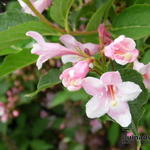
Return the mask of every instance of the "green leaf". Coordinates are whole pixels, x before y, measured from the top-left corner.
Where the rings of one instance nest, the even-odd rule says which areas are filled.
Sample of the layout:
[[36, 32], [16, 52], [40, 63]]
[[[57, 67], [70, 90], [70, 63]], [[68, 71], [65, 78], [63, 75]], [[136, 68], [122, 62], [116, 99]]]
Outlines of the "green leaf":
[[45, 131], [48, 125], [49, 121], [50, 120], [46, 119], [38, 118], [33, 125], [32, 130], [32, 135], [35, 137], [37, 137], [41, 135], [44, 131], [44, 129]]
[[17, 10], [13, 10], [3, 13], [0, 14], [0, 31], [5, 30], [13, 26], [14, 26], [30, 21], [35, 21], [33, 20], [37, 21], [38, 20], [37, 18], [30, 15], [26, 14], [21, 11]]
[[11, 27], [7, 30], [2, 31], [1, 33], [0, 31], [0, 50], [2, 50], [10, 47], [21, 41], [30, 38], [25, 35], [27, 33], [25, 32], [32, 31], [36, 31], [44, 35], [58, 35], [60, 34], [56, 31], [48, 27], [48, 26], [41, 22], [35, 21], [29, 21], [31, 22], [27, 22], [16, 26]]
[[70, 92], [66, 90], [64, 91], [58, 92], [53, 99], [52, 104], [51, 102], [49, 107], [52, 108], [50, 107], [55, 107], [59, 105], [64, 103], [64, 102], [68, 100], [71, 94], [71, 92]]
[[112, 33], [113, 33], [117, 36], [122, 35], [122, 34], [135, 39], [139, 39], [146, 36], [150, 35], [150, 16], [149, 18], [150, 10], [150, 5], [146, 4], [136, 4], [138, 5], [134, 5], [126, 9], [121, 13], [113, 20], [113, 24]]
[[53, 3], [52, 7], [51, 8], [50, 14], [53, 20], [57, 23], [63, 27], [67, 27], [68, 25], [68, 19], [69, 11], [74, 1], [75, 0], [54, 0]]
[[87, 25], [86, 30], [89, 31], [96, 30], [101, 22], [102, 22], [102, 20], [104, 16], [108, 11], [113, 1], [114, 0], [107, 0], [107, 2], [106, 2], [99, 7], [98, 9], [93, 15], [90, 19], [88, 24]]
[[120, 71], [123, 81], [130, 81], [135, 83], [139, 85], [142, 90], [141, 94], [133, 101], [128, 103], [130, 104], [129, 105], [132, 117], [132, 126], [133, 124], [136, 128], [144, 112], [143, 107], [143, 105], [147, 103], [148, 99], [148, 92], [143, 83], [143, 79], [141, 75], [136, 71], [134, 70], [126, 69], [124, 70], [120, 70]]
[[144, 0], [135, 0], [135, 3], [138, 4], [142, 4], [147, 3], [145, 4], [150, 4], [150, 1]]
[[42, 140], [41, 140], [36, 139], [32, 141], [31, 144], [32, 150], [49, 150], [53, 148], [54, 147], [50, 144], [49, 144], [46, 142]]
[[3, 62], [0, 66], [0, 77], [7, 75], [12, 72], [16, 70], [24, 67], [29, 65], [33, 63], [37, 60], [37, 56], [32, 54], [31, 55], [31, 50], [27, 49], [22, 50], [21, 52], [7, 56], [5, 58]]
[[8, 49], [4, 49], [0, 50], [0, 56], [6, 55], [10, 54], [17, 53], [20, 51], [12, 48], [6, 48]]
[[70, 99], [74, 101], [80, 101], [78, 100], [86, 101], [91, 98], [90, 97], [88, 94], [86, 94], [84, 90], [80, 90], [78, 91], [72, 92], [65, 90], [63, 91], [61, 91], [57, 93], [53, 99], [53, 101], [51, 102], [49, 107], [55, 107], [59, 105], [64, 103], [65, 102]]
[[145, 53], [143, 58], [142, 61], [146, 64], [150, 62], [150, 49], [148, 49]]
[[[119, 138], [120, 132], [120, 126], [118, 124], [114, 123], [113, 122], [111, 126], [108, 130], [108, 135], [107, 136], [109, 141], [112, 146], [114, 146], [117, 142]], [[112, 137], [112, 135], [113, 135], [113, 136]]]
[[27, 96], [32, 96], [30, 97], [34, 96], [39, 92], [47, 88], [50, 88], [60, 83], [60, 78], [59, 80], [60, 73], [61, 73], [59, 69], [51, 69], [47, 74], [42, 76], [39, 81], [37, 86], [37, 90], [34, 92], [30, 94], [26, 95]]

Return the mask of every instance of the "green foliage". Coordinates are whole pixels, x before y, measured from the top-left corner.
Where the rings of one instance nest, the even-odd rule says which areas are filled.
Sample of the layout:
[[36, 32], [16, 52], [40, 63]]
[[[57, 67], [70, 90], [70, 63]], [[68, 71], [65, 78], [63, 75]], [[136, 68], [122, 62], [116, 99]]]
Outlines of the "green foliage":
[[141, 87], [142, 91], [140, 95], [137, 98], [137, 99], [131, 102], [129, 102], [130, 109], [132, 116], [132, 121], [137, 128], [137, 126], [144, 112], [143, 107], [143, 105], [147, 103], [148, 99], [148, 92], [144, 85], [143, 84], [143, 79], [139, 73], [133, 70], [127, 69], [124, 70], [120, 70], [120, 71], [123, 81], [131, 81], [137, 84]]
[[49, 150], [53, 148], [53, 146], [52, 145], [47, 143], [47, 142], [40, 140], [33, 140], [31, 143], [31, 148], [34, 150]]
[[53, 101], [51, 102], [49, 107], [55, 107], [61, 104], [62, 104], [68, 100], [70, 100], [70, 99], [74, 101], [80, 101], [78, 100], [87, 101], [89, 98], [89, 96], [82, 90], [77, 91], [73, 92], [72, 92], [65, 90], [63, 91], [61, 91], [57, 93], [53, 99]]
[[150, 49], [148, 49], [145, 53], [143, 57], [142, 61], [146, 64], [150, 62]]
[[68, 19], [69, 11], [74, 1], [75, 0], [60, 0], [62, 1], [58, 0], [54, 0], [53, 2], [53, 6], [51, 8], [50, 14], [53, 20], [57, 23], [63, 27], [69, 28], [67, 27], [68, 25]]
[[25, 35], [27, 33], [25, 32], [32, 31], [36, 31], [44, 35], [58, 35], [59, 33], [55, 31], [52, 28], [52, 30], [46, 25], [40, 22], [36, 21], [31, 21], [15, 26], [11, 27], [7, 30], [5, 30], [1, 32], [0, 33], [0, 46], [1, 44], [0, 50], [2, 50], [6, 48], [8, 48], [17, 43], [21, 41], [30, 38]]
[[111, 126], [108, 130], [108, 135], [107, 136], [109, 141], [112, 146], [114, 146], [117, 142], [119, 138], [120, 134], [120, 126], [118, 124], [114, 123], [113, 122]]
[[21, 52], [7, 56], [5, 58], [3, 62], [0, 67], [0, 77], [7, 75], [12, 72], [16, 70], [24, 67], [29, 65], [33, 63], [37, 60], [37, 56], [32, 54], [31, 55], [31, 50], [27, 49], [22, 50]]
[[150, 10], [150, 5], [142, 4], [137, 4], [125, 9], [125, 10], [116, 17], [113, 21], [113, 26], [112, 31], [115, 35], [116, 36], [122, 35], [123, 34], [129, 37], [131, 37], [135, 39], [139, 39], [146, 36], [150, 35], [150, 16], [149, 18]]
[[[26, 14], [21, 11], [17, 10], [12, 10], [14, 11], [10, 10], [12, 11], [8, 11], [0, 14], [0, 31], [6, 30], [11, 27], [14, 26], [25, 23], [25, 22], [32, 21], [38, 21], [38, 20], [37, 18], [30, 15]], [[11, 23], [10, 21], [11, 19]]]
[[36, 91], [32, 93], [27, 95], [28, 96], [33, 96], [37, 94], [39, 92], [47, 88], [50, 88], [60, 83], [59, 77], [61, 72], [60, 71], [59, 69], [50, 69], [50, 70], [47, 74], [42, 76], [39, 81], [37, 86], [37, 90]]
[[108, 1], [101, 5], [100, 6], [90, 19], [87, 25], [86, 30], [88, 31], [97, 30], [98, 27], [100, 23], [101, 23], [104, 16], [107, 15], [108, 12], [110, 7], [111, 7], [111, 5], [113, 1], [114, 0], [106, 0]]
[[[65, 149], [74, 150], [97, 149], [121, 149], [120, 142], [122, 135], [121, 129], [119, 125], [115, 123], [110, 124], [111, 118], [105, 115], [100, 118], [103, 128], [98, 131], [93, 133], [91, 122], [86, 116], [85, 107], [87, 102], [91, 97], [82, 89], [78, 91], [71, 92], [66, 89], [62, 88], [61, 82], [59, 77], [63, 70], [73, 65], [71, 63], [62, 66], [58, 59], [49, 61], [49, 64], [45, 64], [40, 72], [36, 70], [36, 65], [28, 66], [36, 62], [38, 56], [31, 54], [31, 49], [30, 47], [32, 38], [26, 36], [26, 32], [31, 31], [39, 32], [42, 36], [47, 36], [47, 40], [53, 42], [59, 42], [59, 37], [63, 34], [71, 34], [76, 36], [80, 42], [91, 42], [99, 44], [97, 29], [100, 23], [104, 23], [112, 33], [114, 38], [120, 35], [125, 35], [137, 39], [136, 44], [136, 48], [140, 50], [140, 54], [139, 59], [146, 64], [149, 63], [150, 57], [149, 45], [150, 25], [150, 2], [146, 0], [93, 0], [87, 3], [83, 0], [52, 0], [52, 4], [48, 11], [45, 10], [42, 14], [37, 17], [24, 13], [17, 1], [11, 0], [6, 5], [0, 1], [0, 78], [0, 101], [8, 109], [5, 113], [9, 113], [9, 121], [6, 123], [0, 123], [0, 150], [16, 149], [21, 150], [58, 150]], [[130, 68], [132, 64], [124, 66], [119, 65], [114, 62], [114, 66], [115, 70], [120, 70], [123, 81], [131, 81], [141, 86], [142, 92], [137, 99], [129, 103], [132, 119], [132, 124], [126, 129], [131, 129], [138, 136], [138, 125], [145, 129], [146, 134], [150, 132], [150, 125], [149, 121], [150, 115], [150, 106], [148, 99], [150, 95], [144, 85], [142, 76], [137, 72], [133, 70], [124, 68]], [[99, 72], [89, 72], [88, 76], [99, 78], [101, 73], [107, 71], [114, 70], [108, 59], [102, 61], [102, 57], [97, 53], [94, 57], [98, 61], [96, 65], [101, 67], [95, 71]], [[19, 111], [20, 115], [16, 119], [13, 115], [14, 110]], [[145, 144], [142, 148], [145, 150], [149, 150], [149, 145]], [[44, 71], [47, 74], [40, 76]], [[0, 112], [1, 114], [1, 103], [0, 105]], [[19, 69], [16, 73], [12, 73]], [[37, 94], [39, 96], [33, 96]], [[2, 119], [0, 114], [0, 120]]]

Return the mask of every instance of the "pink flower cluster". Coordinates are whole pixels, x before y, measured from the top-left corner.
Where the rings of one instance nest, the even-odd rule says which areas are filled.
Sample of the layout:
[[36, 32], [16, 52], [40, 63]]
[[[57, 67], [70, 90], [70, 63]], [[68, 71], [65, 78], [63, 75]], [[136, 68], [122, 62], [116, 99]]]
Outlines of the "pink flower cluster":
[[20, 116], [19, 115], [19, 111], [16, 109], [15, 108], [17, 101], [18, 100], [16, 96], [15, 98], [16, 91], [18, 91], [18, 89], [14, 88], [11, 90], [7, 91], [6, 95], [7, 95], [8, 102], [0, 102], [0, 121], [4, 123], [6, 122], [11, 118]]
[[59, 56], [61, 57], [63, 63], [71, 62], [73, 66], [63, 71], [60, 76], [60, 80], [62, 80], [62, 84], [70, 91], [74, 91], [78, 90], [82, 88], [92, 97], [86, 105], [86, 113], [89, 118], [96, 118], [100, 117], [105, 114], [107, 114], [119, 124], [123, 127], [128, 127], [132, 119], [129, 106], [128, 105], [128, 101], [134, 101], [139, 95], [142, 91], [139, 85], [129, 81], [124, 82], [121, 77], [120, 73], [118, 71], [104, 72], [99, 79], [94, 77], [86, 77], [88, 73], [94, 67], [93, 63], [95, 60], [94, 55], [101, 51], [107, 57], [113, 60], [120, 65], [124, 65], [134, 62], [134, 69], [138, 70], [143, 76], [145, 85], [150, 90], [150, 65], [145, 65], [138, 62], [137, 59], [139, 52], [136, 48], [136, 45], [133, 39], [125, 37], [123, 34], [114, 40], [112, 40], [110, 33], [109, 34], [104, 25], [100, 25], [98, 30], [101, 43], [101, 45], [90, 43], [85, 43], [83, 44], [78, 41], [72, 36], [68, 34], [61, 36], [60, 40], [63, 45], [58, 43], [54, 43], [46, 42], [45, 40], [39, 33], [32, 31], [27, 32], [26, 35], [32, 37], [36, 42], [33, 46], [32, 53], [40, 56], [39, 57], [36, 64], [39, 70], [41, 68], [43, 63], [52, 58]]

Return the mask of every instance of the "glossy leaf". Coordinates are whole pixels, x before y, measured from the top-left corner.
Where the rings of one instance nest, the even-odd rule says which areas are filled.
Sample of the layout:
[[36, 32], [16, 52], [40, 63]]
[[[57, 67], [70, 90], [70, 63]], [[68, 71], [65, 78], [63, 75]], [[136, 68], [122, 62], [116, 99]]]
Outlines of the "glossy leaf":
[[150, 35], [150, 16], [149, 18], [150, 10], [150, 5], [144, 4], [137, 4], [125, 9], [125, 10], [116, 17], [117, 18], [113, 20], [113, 24], [112, 33], [114, 33], [116, 37], [117, 36], [121, 35], [125, 35], [127, 36], [135, 39], [139, 39], [146, 36]]
[[145, 64], [150, 63], [150, 49], [148, 49], [145, 53], [142, 60]]
[[28, 39], [30, 38], [25, 35], [27, 33], [25, 32], [32, 31], [36, 31], [44, 35], [58, 35], [60, 34], [56, 31], [52, 29], [51, 29], [46, 25], [40, 22], [36, 21], [29, 21], [31, 22], [27, 22], [16, 26], [11, 27], [7, 30], [2, 31], [1, 33], [0, 31], [0, 50], [2, 50], [6, 48], [8, 48], [21, 41], [27, 39]]
[[113, 1], [114, 0], [107, 0], [107, 2], [104, 2], [106, 3], [100, 5], [100, 6], [97, 10], [93, 15], [89, 21], [89, 23], [87, 25], [86, 30], [90, 31], [95, 30], [97, 30], [98, 27], [100, 23], [101, 23], [104, 16], [108, 11]]
[[30, 94], [26, 95], [27, 96], [34, 96], [39, 92], [47, 88], [50, 88], [60, 83], [59, 77], [61, 72], [60, 73], [59, 69], [50, 69], [50, 70], [47, 74], [42, 76], [39, 81], [37, 86], [37, 90], [34, 92]]
[[7, 75], [12, 72], [16, 70], [24, 67], [29, 65], [33, 63], [37, 60], [37, 56], [32, 54], [31, 55], [31, 50], [27, 49], [22, 50], [21, 52], [7, 56], [5, 58], [3, 62], [0, 66], [0, 77]]
[[63, 27], [66, 27], [68, 23], [68, 19], [69, 11], [74, 1], [75, 0], [54, 0], [53, 3], [52, 7], [51, 8], [50, 14], [53, 20], [57, 23]]
[[38, 18], [36, 17], [34, 17], [30, 15], [26, 14], [19, 10], [14, 10], [12, 11], [13, 10], [3, 13], [0, 14], [0, 31], [6, 30], [7, 29], [13, 26], [14, 26], [25, 23], [25, 22], [32, 21], [38, 21]]

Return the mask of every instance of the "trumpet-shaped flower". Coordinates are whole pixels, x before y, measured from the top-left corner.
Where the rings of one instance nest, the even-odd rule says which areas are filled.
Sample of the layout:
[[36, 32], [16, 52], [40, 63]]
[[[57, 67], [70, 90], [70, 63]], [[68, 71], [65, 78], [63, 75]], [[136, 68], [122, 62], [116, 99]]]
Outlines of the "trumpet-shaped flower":
[[61, 79], [64, 86], [70, 91], [74, 91], [79, 90], [82, 86], [82, 81], [84, 77], [85, 79], [85, 77], [89, 71], [89, 67], [90, 61], [79, 61], [79, 62], [74, 65], [74, 66], [63, 71], [64, 72], [60, 75], [60, 79]]
[[139, 54], [139, 52], [136, 48], [135, 49], [136, 45], [133, 39], [129, 38], [127, 38], [123, 35], [120, 36], [112, 42], [112, 43], [105, 47], [104, 52], [105, 56], [106, 56], [112, 59], [113, 60], [115, 60], [118, 64], [123, 65], [127, 64], [128, 63], [134, 62], [137, 58]]
[[[99, 48], [99, 45], [91, 43], [87, 43], [83, 44], [79, 42], [72, 36], [68, 34], [64, 35], [60, 37], [60, 41], [68, 48], [80, 53], [85, 53], [82, 55], [86, 54], [84, 55], [89, 55], [89, 56], [93, 55], [98, 52]], [[83, 56], [77, 55], [64, 55], [66, 56], [62, 56], [62, 62], [65, 63], [70, 62], [75, 63], [79, 61], [83, 60]]]
[[[99, 47], [95, 44], [90, 43], [84, 44], [82, 44], [76, 41], [73, 37], [69, 35], [65, 35], [61, 37], [61, 41], [66, 45], [64, 46], [60, 45], [62, 44], [55, 43], [51, 43], [45, 42], [44, 38], [38, 33], [33, 31], [30, 31], [26, 33], [26, 35], [31, 37], [37, 41], [38, 42], [34, 44], [31, 53], [39, 55], [37, 62], [38, 69], [40, 69], [41, 68], [43, 63], [47, 61], [49, 59], [58, 56], [63, 56], [63, 58], [62, 59], [64, 63], [69, 62], [78, 63], [76, 62], [80, 61], [84, 59], [84, 56], [87, 57], [97, 52], [98, 48]], [[70, 37], [69, 39], [67, 38]]]
[[146, 88], [150, 91], [150, 63], [146, 64], [148, 65], [144, 65], [144, 64], [139, 62], [139, 61], [136, 60], [134, 63], [134, 67], [133, 68], [143, 75], [144, 80], [144, 84]]
[[142, 91], [139, 85], [129, 81], [125, 82], [122, 81], [121, 77], [119, 72], [107, 72], [102, 75], [100, 79], [94, 78], [92, 77], [88, 77], [83, 80], [82, 85], [86, 92], [91, 95], [93, 96], [86, 105], [86, 113], [89, 118], [97, 118], [107, 113], [108, 115], [123, 127], [127, 127], [131, 122], [131, 116], [129, 107], [127, 101], [132, 101], [136, 99], [141, 92]]
[[[51, 4], [52, 0], [30, 0], [34, 7], [41, 13], [46, 9], [48, 9], [48, 8]], [[32, 15], [35, 16], [35, 15], [32, 11], [26, 4], [26, 3], [22, 1], [24, 0], [18, 0], [18, 1], [23, 9], [24, 12]]]

